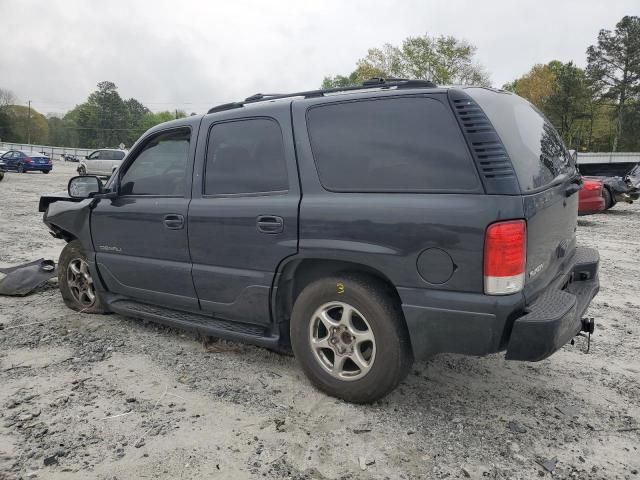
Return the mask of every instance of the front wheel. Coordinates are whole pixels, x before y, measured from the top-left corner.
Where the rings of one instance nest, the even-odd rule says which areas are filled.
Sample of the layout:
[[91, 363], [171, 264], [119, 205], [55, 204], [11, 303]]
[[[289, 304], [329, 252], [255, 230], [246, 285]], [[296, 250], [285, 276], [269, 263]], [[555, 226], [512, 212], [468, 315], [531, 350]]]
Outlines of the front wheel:
[[73, 310], [90, 313], [105, 313], [106, 310], [100, 297], [96, 289], [88, 267], [87, 258], [82, 246], [78, 240], [74, 240], [65, 246], [60, 256], [58, 267], [58, 278], [59, 288], [63, 299], [66, 305]]
[[291, 338], [292, 348], [306, 375], [315, 386], [330, 395], [355, 403], [369, 403], [381, 398], [390, 392], [404, 379], [410, 368], [413, 358], [407, 330], [399, 304], [386, 286], [373, 277], [344, 275], [318, 280], [307, 286], [296, 299], [291, 316]]
[[77, 171], [80, 176], [82, 176], [86, 175], [86, 170], [84, 166], [79, 166], [81, 167], [78, 167]]

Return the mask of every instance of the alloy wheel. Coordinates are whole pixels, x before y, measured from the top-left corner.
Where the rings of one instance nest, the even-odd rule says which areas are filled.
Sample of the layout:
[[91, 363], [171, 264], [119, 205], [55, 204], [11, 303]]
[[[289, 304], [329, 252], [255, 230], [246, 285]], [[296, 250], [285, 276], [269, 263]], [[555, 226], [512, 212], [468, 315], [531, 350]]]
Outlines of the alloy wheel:
[[315, 358], [326, 372], [335, 378], [348, 381], [357, 380], [363, 377], [370, 371], [375, 359], [376, 349], [375, 337], [370, 325], [364, 316], [352, 306], [343, 302], [329, 302], [318, 308], [312, 317], [309, 327], [309, 340]]
[[89, 272], [88, 265], [84, 259], [80, 258], [76, 258], [69, 262], [67, 269], [67, 283], [74, 299], [82, 306], [87, 308], [92, 306], [95, 303], [96, 297], [94, 285], [92, 278]]

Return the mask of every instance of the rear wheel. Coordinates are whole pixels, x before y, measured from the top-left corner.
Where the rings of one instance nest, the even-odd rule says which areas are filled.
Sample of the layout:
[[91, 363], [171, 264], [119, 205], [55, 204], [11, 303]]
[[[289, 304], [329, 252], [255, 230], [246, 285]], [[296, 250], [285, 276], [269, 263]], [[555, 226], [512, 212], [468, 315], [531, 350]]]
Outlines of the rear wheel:
[[50, 172], [50, 170], [42, 170], [42, 173], [45, 174], [49, 174]]
[[21, 162], [20, 164], [18, 164], [17, 168], [17, 172], [20, 173], [25, 173], [24, 166]]
[[610, 192], [607, 188], [603, 188], [602, 193], [603, 197], [605, 201], [605, 210], [606, 210], [610, 209], [613, 205], [613, 200], [612, 196]]
[[385, 286], [374, 278], [354, 276], [337, 276], [316, 281], [306, 287], [297, 298], [291, 315], [291, 341], [293, 350], [306, 375], [316, 387], [330, 395], [352, 402], [361, 403], [373, 402], [389, 393], [404, 379], [412, 363], [412, 354], [408, 336], [399, 305]]
[[58, 282], [62, 297], [66, 305], [73, 310], [91, 313], [105, 313], [106, 311], [98, 292], [96, 291], [93, 279], [89, 270], [86, 255], [79, 241], [75, 240], [65, 246], [60, 256], [58, 267]]

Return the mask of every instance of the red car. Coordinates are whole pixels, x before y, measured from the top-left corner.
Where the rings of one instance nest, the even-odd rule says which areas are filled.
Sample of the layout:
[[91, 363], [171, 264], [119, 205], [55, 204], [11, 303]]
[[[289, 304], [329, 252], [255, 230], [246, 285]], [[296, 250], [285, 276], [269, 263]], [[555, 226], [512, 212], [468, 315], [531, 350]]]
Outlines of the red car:
[[605, 210], [605, 200], [603, 196], [603, 182], [599, 180], [583, 178], [583, 187], [579, 193], [579, 215], [586, 215], [599, 213]]

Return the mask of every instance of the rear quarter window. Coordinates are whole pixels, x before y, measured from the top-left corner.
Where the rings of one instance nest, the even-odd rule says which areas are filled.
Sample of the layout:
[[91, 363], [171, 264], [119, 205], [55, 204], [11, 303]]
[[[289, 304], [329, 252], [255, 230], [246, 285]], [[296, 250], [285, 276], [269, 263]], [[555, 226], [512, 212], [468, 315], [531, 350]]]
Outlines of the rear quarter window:
[[571, 177], [576, 174], [575, 163], [556, 130], [540, 111], [524, 99], [514, 94], [497, 92], [480, 88], [470, 88], [465, 91], [479, 104], [496, 130], [506, 149], [512, 162], [520, 187], [524, 192], [542, 189], [550, 184], [557, 177], [563, 174]]
[[326, 190], [345, 192], [411, 192], [442, 191], [463, 192], [477, 191], [480, 187], [476, 170], [458, 126], [448, 106], [433, 98], [413, 96], [371, 99], [320, 105], [310, 108], [307, 114], [308, 130], [314, 159], [321, 183]]

